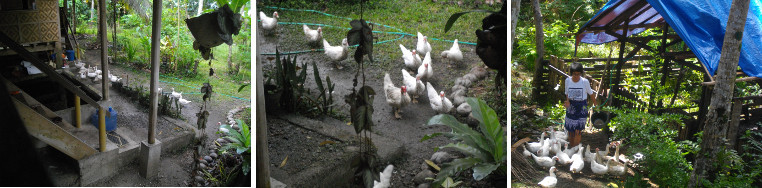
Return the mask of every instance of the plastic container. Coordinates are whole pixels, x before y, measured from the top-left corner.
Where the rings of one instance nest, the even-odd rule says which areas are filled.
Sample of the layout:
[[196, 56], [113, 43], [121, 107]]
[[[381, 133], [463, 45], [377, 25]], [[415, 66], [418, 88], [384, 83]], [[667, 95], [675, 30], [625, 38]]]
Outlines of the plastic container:
[[68, 61], [72, 61], [76, 60], [75, 51], [73, 50], [66, 50], [66, 53], [65, 53], [68, 60]]
[[[109, 132], [114, 131], [117, 127], [117, 111], [115, 110], [111, 107], [109, 107], [109, 112], [110, 116], [107, 116], [105, 120], [106, 120], [106, 131]], [[99, 125], [99, 119], [98, 112], [100, 110], [96, 110], [96, 111], [91, 117], [91, 122], [97, 129]]]

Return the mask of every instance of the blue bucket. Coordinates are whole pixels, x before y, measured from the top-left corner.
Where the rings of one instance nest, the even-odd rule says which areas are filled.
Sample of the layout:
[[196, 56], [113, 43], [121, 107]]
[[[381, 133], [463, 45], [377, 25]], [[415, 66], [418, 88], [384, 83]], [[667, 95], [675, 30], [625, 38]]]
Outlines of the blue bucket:
[[[109, 112], [110, 116], [107, 116], [105, 120], [106, 124], [106, 131], [110, 132], [115, 130], [117, 125], [117, 112], [115, 109], [114, 111], [112, 107], [109, 107]], [[99, 120], [98, 111], [100, 110], [96, 110], [96, 111], [91, 117], [91, 122], [97, 129], [99, 125]]]
[[65, 53], [67, 57], [68, 61], [72, 61], [76, 60], [75, 51], [73, 50], [66, 50], [66, 53]]

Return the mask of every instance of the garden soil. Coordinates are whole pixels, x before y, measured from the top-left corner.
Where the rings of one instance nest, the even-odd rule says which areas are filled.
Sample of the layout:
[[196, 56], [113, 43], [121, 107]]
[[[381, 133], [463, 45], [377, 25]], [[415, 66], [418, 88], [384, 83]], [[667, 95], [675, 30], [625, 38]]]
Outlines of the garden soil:
[[[435, 148], [453, 142], [444, 137], [440, 137], [420, 142], [424, 135], [440, 132], [450, 132], [451, 129], [443, 125], [426, 126], [427, 120], [438, 114], [432, 110], [426, 95], [421, 96], [417, 104], [410, 104], [401, 110], [402, 119], [395, 119], [391, 107], [386, 102], [383, 89], [383, 73], [388, 73], [398, 88], [402, 82], [402, 74], [399, 70], [404, 69], [404, 64], [398, 53], [390, 57], [380, 57], [376, 54], [376, 65], [365, 64], [365, 84], [375, 89], [373, 120], [374, 124], [373, 133], [398, 140], [404, 147], [404, 155], [397, 160], [383, 161], [376, 167], [379, 172], [389, 163], [395, 166], [391, 179], [391, 187], [417, 187], [412, 178], [422, 171], [421, 164], [433, 154]], [[353, 81], [359, 66], [351, 57], [356, 48], [349, 48], [350, 57], [338, 63], [332, 62], [321, 52], [311, 52], [298, 54], [297, 61], [300, 65], [305, 62], [308, 75], [305, 86], [313, 91], [317, 90], [314, 79], [312, 62], [315, 62], [324, 83], [327, 74], [336, 85], [333, 95], [336, 115], [345, 123], [330, 126], [350, 126], [349, 111], [350, 106], [344, 100], [344, 96], [352, 93]], [[268, 115], [268, 127], [271, 128], [268, 148], [279, 151], [270, 151], [270, 168], [278, 168], [286, 156], [290, 156], [287, 163], [310, 163], [311, 156], [329, 157], [336, 156], [336, 152], [316, 147], [307, 147], [301, 146], [307, 136], [315, 138], [312, 133], [289, 126], [278, 120], [272, 120], [276, 115]], [[463, 64], [459, 65], [442, 60], [438, 54], [443, 49], [448, 49], [453, 43], [437, 41], [433, 43], [432, 60], [435, 72], [431, 84], [438, 90], [445, 90], [448, 96], [456, 78], [463, 76], [475, 66], [484, 66], [474, 51], [474, 46], [460, 44], [464, 57]], [[280, 52], [304, 50], [308, 48], [301, 32], [288, 33], [284, 27], [302, 27], [290, 25], [279, 26], [279, 34], [275, 36], [265, 36], [258, 31], [257, 49], [259, 54], [274, 53], [277, 45]], [[399, 52], [398, 43], [409, 46], [414, 43], [415, 39], [407, 37], [400, 41], [374, 46], [375, 49], [393, 47], [395, 53]], [[266, 75], [274, 69], [275, 55], [262, 55], [260, 61]], [[502, 185], [482, 185], [471, 181], [471, 172], [461, 174], [466, 183], [480, 187], [504, 187], [506, 180], [502, 179]], [[287, 143], [278, 143], [272, 139], [288, 139]], [[490, 75], [486, 79], [494, 79], [495, 71], [489, 71]], [[362, 84], [362, 74], [358, 79], [358, 89]], [[451, 149], [444, 149], [452, 154], [459, 155]], [[314, 138], [312, 145], [323, 140]], [[271, 174], [276, 179], [288, 178]], [[468, 118], [461, 117], [461, 122], [465, 122]], [[344, 67], [341, 69], [336, 68], [336, 64]], [[311, 96], [317, 96], [317, 93], [312, 93]]]

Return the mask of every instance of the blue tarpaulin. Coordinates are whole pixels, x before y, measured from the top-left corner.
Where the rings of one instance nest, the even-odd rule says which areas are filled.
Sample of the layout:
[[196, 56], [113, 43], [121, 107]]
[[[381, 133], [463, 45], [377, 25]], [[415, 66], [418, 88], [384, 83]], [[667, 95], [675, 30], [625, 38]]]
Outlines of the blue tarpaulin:
[[[589, 21], [582, 28], [577, 37], [578, 42], [593, 44], [600, 44], [615, 41], [616, 37], [601, 31], [585, 30], [606, 25], [619, 15], [624, 13], [631, 14], [629, 25], [641, 26], [649, 24], [658, 24], [666, 21], [694, 53], [700, 62], [708, 69], [709, 73], [713, 76], [717, 69], [720, 57], [728, 17], [733, 0], [611, 0]], [[760, 0], [751, 0], [743, 36], [739, 66], [746, 75], [756, 77], [762, 77], [762, 37], [762, 28], [760, 22], [762, 13]], [[628, 29], [627, 36], [643, 32], [645, 28]], [[623, 30], [619, 29], [615, 32], [621, 35]], [[641, 10], [629, 10], [634, 7]], [[644, 7], [642, 3], [648, 3]]]

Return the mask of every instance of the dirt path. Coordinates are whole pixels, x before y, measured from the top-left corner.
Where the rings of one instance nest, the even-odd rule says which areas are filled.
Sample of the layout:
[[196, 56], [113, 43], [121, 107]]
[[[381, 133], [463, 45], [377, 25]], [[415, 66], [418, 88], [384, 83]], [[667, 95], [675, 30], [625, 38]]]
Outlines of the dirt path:
[[[439, 132], [447, 132], [451, 130], [445, 126], [425, 126], [426, 122], [436, 114], [430, 107], [428, 98], [424, 95], [419, 98], [419, 103], [409, 105], [402, 108], [401, 119], [395, 119], [391, 107], [387, 104], [383, 91], [383, 74], [388, 73], [398, 88], [402, 82], [402, 74], [400, 70], [405, 68], [400, 54], [391, 57], [376, 57], [377, 63], [366, 67], [366, 77], [365, 84], [373, 88], [377, 94], [374, 99], [374, 107], [373, 120], [375, 124], [373, 131], [378, 134], [400, 140], [405, 147], [405, 155], [398, 161], [391, 161], [395, 166], [392, 178], [392, 187], [414, 187], [413, 178], [421, 169], [421, 164], [434, 153], [434, 148], [444, 145], [450, 141], [443, 137], [433, 139], [423, 142], [419, 141], [424, 135]], [[315, 90], [313, 71], [311, 65], [313, 61], [317, 64], [321, 77], [329, 75], [336, 86], [334, 94], [335, 108], [342, 117], [349, 117], [349, 107], [344, 101], [344, 96], [351, 93], [354, 76], [359, 67], [351, 57], [356, 48], [349, 48], [350, 58], [338, 63], [344, 69], [337, 69], [334, 64], [321, 52], [315, 52], [298, 54], [298, 60], [299, 64], [306, 62], [308, 71], [306, 86]], [[448, 68], [449, 62], [443, 61], [437, 54], [452, 45], [452, 43], [442, 42], [433, 42], [432, 63], [435, 75], [430, 83], [438, 90], [443, 90], [449, 95], [450, 89], [454, 84], [455, 79], [464, 75], [474, 66], [484, 66], [473, 51], [475, 47], [468, 45], [460, 45], [464, 55], [463, 65], [454, 65]], [[274, 53], [276, 44], [281, 52], [301, 50], [308, 48], [300, 33], [287, 32], [281, 26], [279, 36], [264, 36], [258, 32], [258, 49], [260, 53]], [[394, 48], [398, 51], [400, 43], [406, 46], [414, 46], [415, 39], [407, 37], [396, 42], [373, 46], [376, 48]], [[273, 70], [274, 61], [266, 58], [275, 56], [262, 56], [263, 71]], [[494, 79], [494, 73], [485, 79]], [[379, 164], [379, 166], [386, 166], [386, 164]], [[358, 83], [358, 87], [363, 83]], [[361, 76], [357, 79], [362, 80]]]

